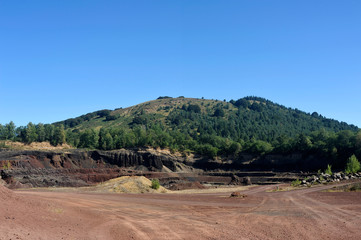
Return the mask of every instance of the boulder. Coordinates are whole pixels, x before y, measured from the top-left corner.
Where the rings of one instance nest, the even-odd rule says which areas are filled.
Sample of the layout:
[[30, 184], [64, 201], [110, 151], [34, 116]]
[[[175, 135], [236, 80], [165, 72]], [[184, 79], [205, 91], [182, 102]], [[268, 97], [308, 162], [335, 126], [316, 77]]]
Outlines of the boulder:
[[239, 192], [232, 192], [230, 196], [231, 197], [244, 198], [248, 196], [246, 194], [242, 194]]
[[243, 180], [243, 184], [248, 185], [252, 185], [252, 183], [250, 177], [244, 177]]
[[242, 183], [241, 179], [237, 176], [233, 174], [232, 174], [231, 178], [231, 182], [228, 184], [233, 185], [238, 185]]

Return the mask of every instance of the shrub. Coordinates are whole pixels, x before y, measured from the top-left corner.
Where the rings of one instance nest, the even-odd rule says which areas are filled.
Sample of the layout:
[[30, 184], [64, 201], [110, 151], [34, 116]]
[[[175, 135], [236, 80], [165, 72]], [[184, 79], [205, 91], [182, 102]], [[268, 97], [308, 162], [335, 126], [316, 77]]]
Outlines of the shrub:
[[151, 188], [156, 190], [159, 189], [160, 185], [159, 180], [157, 179], [152, 179]]
[[356, 172], [360, 171], [361, 168], [360, 163], [357, 159], [355, 155], [352, 155], [347, 161], [345, 171], [346, 174], [352, 173], [356, 173]]
[[332, 166], [331, 165], [327, 165], [327, 169], [325, 171], [326, 174], [332, 175], [332, 171], [331, 168]]
[[105, 122], [106, 121], [111, 121], [115, 120], [119, 118], [119, 116], [113, 115], [110, 115], [106, 116]]
[[294, 187], [299, 186], [301, 183], [302, 182], [298, 179], [297, 179], [293, 181], [292, 180], [291, 185]]

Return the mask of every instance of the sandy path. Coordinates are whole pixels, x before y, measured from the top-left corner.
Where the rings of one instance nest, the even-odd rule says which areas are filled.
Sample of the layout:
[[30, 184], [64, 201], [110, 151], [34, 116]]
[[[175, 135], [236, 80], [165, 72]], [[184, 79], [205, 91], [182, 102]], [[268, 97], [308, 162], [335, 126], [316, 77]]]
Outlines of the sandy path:
[[[329, 186], [322, 186], [287, 192], [264, 192], [271, 186], [259, 186], [243, 192], [249, 196], [245, 199], [229, 198], [229, 193], [181, 194], [113, 194], [74, 193], [58, 192], [34, 191], [17, 192], [16, 196], [32, 201], [51, 204], [52, 212], [47, 211], [48, 216], [47, 221], [43, 221], [44, 213], [39, 210], [40, 215], [30, 217], [32, 221], [25, 221], [30, 218], [25, 213], [23, 221], [28, 224], [27, 228], [28, 232], [12, 232], [9, 225], [10, 221], [4, 221], [0, 212], [0, 231], [6, 231], [6, 235], [1, 234], [0, 239], [128, 239], [254, 239], [360, 239], [361, 231], [361, 193], [338, 193], [318, 192]], [[31, 232], [32, 223], [37, 232]]]

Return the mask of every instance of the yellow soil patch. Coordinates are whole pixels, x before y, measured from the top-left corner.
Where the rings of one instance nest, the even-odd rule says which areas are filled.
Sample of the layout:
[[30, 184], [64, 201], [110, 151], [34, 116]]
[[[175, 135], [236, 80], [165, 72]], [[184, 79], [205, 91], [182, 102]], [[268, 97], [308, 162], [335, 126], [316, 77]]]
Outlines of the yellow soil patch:
[[34, 142], [30, 144], [25, 144], [20, 142], [4, 141], [3, 141], [7, 147], [12, 148], [10, 149], [29, 150], [55, 150], [70, 149], [72, 148], [70, 145], [66, 144], [59, 145], [57, 146], [53, 146], [48, 142]]

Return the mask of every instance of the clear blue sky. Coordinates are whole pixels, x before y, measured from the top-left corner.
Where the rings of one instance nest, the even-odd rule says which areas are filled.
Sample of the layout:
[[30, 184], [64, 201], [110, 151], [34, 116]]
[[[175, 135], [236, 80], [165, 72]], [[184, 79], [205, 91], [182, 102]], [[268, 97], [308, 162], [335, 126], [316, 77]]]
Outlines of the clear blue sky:
[[178, 0], [128, 1], [34, 0], [28, 1], [0, 0], [0, 124], [13, 120], [17, 126], [33, 123], [49, 123], [77, 116], [97, 110], [130, 106], [166, 95], [228, 100], [251, 95], [263, 97], [286, 106], [309, 112], [316, 111], [324, 116], [361, 126], [361, 0], [338, 1], [326, 0], [273, 1], [250, 0], [246, 1]]

